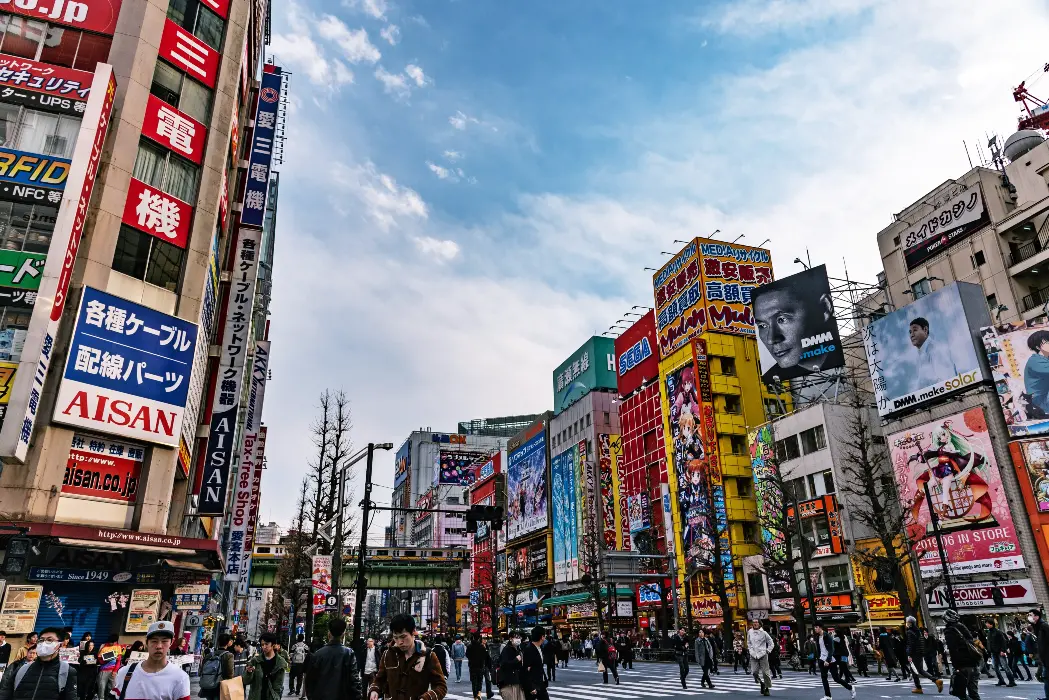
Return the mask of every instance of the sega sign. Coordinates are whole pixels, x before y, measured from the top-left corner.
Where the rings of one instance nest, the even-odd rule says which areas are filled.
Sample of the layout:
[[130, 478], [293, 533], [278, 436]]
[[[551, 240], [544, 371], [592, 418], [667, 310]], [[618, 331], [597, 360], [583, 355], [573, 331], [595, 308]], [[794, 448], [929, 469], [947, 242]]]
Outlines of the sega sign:
[[627, 396], [633, 393], [647, 381], [658, 377], [658, 356], [652, 351], [657, 345], [656, 325], [654, 312], [650, 310], [615, 340], [615, 351], [617, 366], [617, 388], [621, 396]]

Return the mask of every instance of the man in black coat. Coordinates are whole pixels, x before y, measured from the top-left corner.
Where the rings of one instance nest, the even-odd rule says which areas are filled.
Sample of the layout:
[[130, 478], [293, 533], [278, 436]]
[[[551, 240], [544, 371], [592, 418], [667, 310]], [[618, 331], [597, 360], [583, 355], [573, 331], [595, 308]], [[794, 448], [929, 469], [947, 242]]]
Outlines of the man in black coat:
[[620, 682], [617, 669], [618, 661], [618, 651], [605, 633], [601, 632], [594, 644], [595, 657], [603, 665], [603, 680], [604, 684], [608, 684], [608, 673], [611, 672], [617, 686]]
[[37, 659], [25, 666], [14, 669], [4, 674], [0, 687], [0, 697], [4, 700], [75, 700], [78, 696], [76, 681], [76, 669], [71, 669], [66, 661], [60, 660], [58, 652], [65, 634], [64, 630], [56, 627], [49, 627], [40, 632], [36, 648], [38, 653]]
[[[1007, 662], [1008, 648], [1008, 642], [1005, 635], [995, 624], [993, 620], [985, 620], [987, 643], [987, 647], [990, 654], [994, 671], [997, 676], [997, 686], [1016, 687], [1015, 680]], [[1008, 684], [1003, 678], [1002, 673], [1004, 669]]]
[[687, 689], [686, 678], [689, 672], [689, 661], [691, 654], [691, 645], [684, 626], [679, 631], [678, 635], [674, 636], [672, 640], [672, 645], [679, 667], [680, 681], [683, 689]]
[[486, 681], [487, 698], [493, 698], [491, 672], [491, 661], [487, 650], [481, 640], [481, 634], [477, 632], [467, 648], [466, 655], [472, 687], [472, 693], [475, 700], [480, 699], [482, 680]]
[[914, 683], [916, 690], [922, 690], [920, 678], [925, 677], [936, 685], [938, 692], [942, 692], [943, 681], [935, 678], [925, 669], [925, 651], [924, 636], [920, 633], [915, 617], [910, 616], [906, 617], [906, 630], [905, 634], [906, 648], [906, 662]]
[[527, 699], [536, 700], [549, 700], [544, 662], [541, 648], [546, 635], [545, 630], [542, 626], [537, 626], [530, 632], [530, 643], [525, 645], [523, 652], [523, 670], [521, 676], [521, 684]]
[[964, 692], [960, 695], [961, 700], [980, 700], [979, 687], [979, 667], [983, 659], [982, 652], [974, 645], [974, 637], [970, 631], [961, 621], [959, 613], [955, 610], [949, 609], [944, 612], [945, 627], [944, 636], [948, 653], [955, 668], [955, 676], [959, 678], [964, 686]]
[[316, 651], [311, 657], [305, 681], [306, 696], [311, 700], [359, 700], [362, 696], [361, 677], [353, 651], [342, 644], [342, 639], [346, 629], [346, 622], [340, 616], [329, 621], [328, 636], [328, 643]]

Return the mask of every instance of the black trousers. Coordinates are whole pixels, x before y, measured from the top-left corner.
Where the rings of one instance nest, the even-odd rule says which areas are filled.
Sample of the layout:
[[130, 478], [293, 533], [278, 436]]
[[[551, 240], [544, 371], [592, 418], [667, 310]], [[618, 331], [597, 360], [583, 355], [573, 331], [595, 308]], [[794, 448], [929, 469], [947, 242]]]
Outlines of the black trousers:
[[550, 682], [556, 680], [556, 668], [557, 664], [555, 659], [551, 659], [545, 663], [547, 671], [547, 676]]
[[610, 671], [614, 679], [618, 684], [619, 678], [617, 669], [618, 661], [612, 662], [605, 660], [601, 660], [604, 666], [603, 677], [603, 682], [607, 684], [608, 682], [608, 675]]
[[979, 682], [980, 674], [976, 667], [955, 667], [955, 673], [964, 683], [965, 689], [959, 700], [982, 700], [979, 691]]
[[831, 692], [828, 680], [828, 672], [834, 681], [846, 689], [852, 691], [852, 685], [843, 679], [840, 673], [839, 664], [834, 661], [827, 662], [822, 660], [819, 662], [822, 681], [826, 697], [831, 697]]
[[686, 678], [689, 672], [689, 663], [687, 654], [681, 654], [678, 659], [680, 679], [683, 689], [686, 685]]
[[479, 697], [483, 681], [486, 685], [486, 693], [489, 698], [493, 697], [492, 688], [492, 684], [491, 673], [487, 667], [476, 673], [471, 669], [470, 677], [473, 697]]
[[1022, 665], [1026, 672], [1028, 681], [1032, 680], [1032, 675], [1029, 667], [1023, 655], [1009, 655], [1009, 666], [1013, 673], [1014, 677], [1018, 679], [1022, 678], [1022, 674], [1020, 673], [1019, 666]]
[[297, 693], [301, 694], [304, 674], [304, 664], [291, 664], [289, 674], [289, 692], [293, 694]]
[[712, 688], [714, 687], [709, 674], [712, 664], [709, 663], [702, 666], [702, 670], [703, 674], [701, 680], [701, 687], [704, 687], [708, 685]]
[[921, 689], [920, 677], [924, 677], [931, 681], [935, 681], [936, 679], [924, 669], [923, 660], [919, 657], [912, 657], [909, 663], [913, 663], [914, 668], [910, 670], [915, 687], [916, 689]]

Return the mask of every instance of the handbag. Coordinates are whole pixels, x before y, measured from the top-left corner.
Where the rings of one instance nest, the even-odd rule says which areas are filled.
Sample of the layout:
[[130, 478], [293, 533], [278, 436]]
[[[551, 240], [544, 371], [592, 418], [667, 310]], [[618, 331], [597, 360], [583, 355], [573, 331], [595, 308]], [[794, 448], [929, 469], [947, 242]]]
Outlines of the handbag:
[[598, 660], [597, 668], [598, 672], [603, 672], [605, 671], [605, 667], [602, 661]]

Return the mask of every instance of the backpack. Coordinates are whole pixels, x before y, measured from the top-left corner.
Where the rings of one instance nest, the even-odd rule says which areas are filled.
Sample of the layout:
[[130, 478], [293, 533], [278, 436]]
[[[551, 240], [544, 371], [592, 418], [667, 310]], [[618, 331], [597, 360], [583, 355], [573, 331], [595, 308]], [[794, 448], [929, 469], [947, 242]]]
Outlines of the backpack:
[[[60, 693], [65, 688], [68, 678], [70, 669], [69, 664], [65, 661], [60, 660], [58, 680], [59, 688]], [[17, 671], [13, 687], [16, 689], [24, 678], [33, 662], [23, 664]]]
[[607, 656], [610, 662], [615, 662], [618, 658], [618, 652], [616, 648], [613, 644], [608, 644]]
[[228, 651], [213, 655], [206, 659], [201, 666], [199, 676], [199, 686], [201, 690], [214, 690], [219, 688], [219, 684], [222, 679], [222, 656], [229, 653]]

